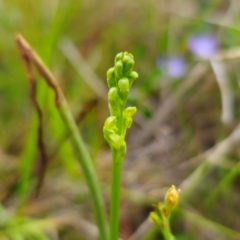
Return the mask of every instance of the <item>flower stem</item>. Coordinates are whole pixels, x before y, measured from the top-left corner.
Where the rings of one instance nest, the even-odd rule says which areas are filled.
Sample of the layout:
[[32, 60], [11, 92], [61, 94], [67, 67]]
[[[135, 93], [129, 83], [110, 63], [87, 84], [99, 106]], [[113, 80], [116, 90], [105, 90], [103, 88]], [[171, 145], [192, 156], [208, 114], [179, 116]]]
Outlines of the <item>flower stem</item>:
[[163, 227], [161, 229], [163, 235], [165, 240], [175, 240], [174, 236], [171, 234], [171, 232], [169, 224], [169, 219], [164, 218], [166, 219], [164, 219]]
[[120, 197], [120, 193], [121, 177], [122, 165], [122, 161], [119, 161], [119, 159], [117, 159], [117, 150], [113, 149], [112, 152], [112, 158], [113, 162], [112, 169], [111, 191], [111, 198], [110, 217], [110, 240], [117, 240], [119, 236], [119, 217]]
[[166, 240], [175, 240], [174, 236], [169, 232], [171, 231], [164, 230], [166, 231], [162, 231], [163, 235], [165, 239]]

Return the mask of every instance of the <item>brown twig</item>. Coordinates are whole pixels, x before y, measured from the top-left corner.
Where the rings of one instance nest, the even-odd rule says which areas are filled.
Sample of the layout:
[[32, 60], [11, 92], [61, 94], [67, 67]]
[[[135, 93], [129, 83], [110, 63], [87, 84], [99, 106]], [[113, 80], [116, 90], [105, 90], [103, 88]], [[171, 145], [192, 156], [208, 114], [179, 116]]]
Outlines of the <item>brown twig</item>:
[[56, 98], [55, 99], [57, 107], [61, 103], [63, 99], [63, 95], [60, 88], [51, 72], [46, 68], [44, 68], [44, 64], [41, 59], [20, 34], [19, 33], [16, 37], [16, 39], [17, 45], [23, 60], [25, 64], [29, 80], [32, 81], [33, 78], [34, 80], [34, 75], [31, 68], [30, 62], [35, 66], [39, 73], [46, 81], [49, 86], [50, 87], [54, 90]]
[[38, 168], [39, 176], [36, 189], [35, 195], [37, 196], [38, 194], [44, 179], [45, 172], [47, 167], [48, 159], [45, 144], [43, 138], [43, 114], [39, 105], [37, 101], [37, 96], [36, 92], [37, 88], [37, 84], [33, 69], [31, 63], [32, 58], [31, 57], [34, 53], [30, 47], [26, 42], [21, 36], [22, 35], [18, 35], [16, 38], [17, 45], [22, 59], [25, 66], [28, 78], [30, 85], [30, 94], [34, 107], [36, 110], [39, 122], [38, 125], [38, 132], [37, 143], [39, 151], [40, 156], [40, 160], [38, 164]]

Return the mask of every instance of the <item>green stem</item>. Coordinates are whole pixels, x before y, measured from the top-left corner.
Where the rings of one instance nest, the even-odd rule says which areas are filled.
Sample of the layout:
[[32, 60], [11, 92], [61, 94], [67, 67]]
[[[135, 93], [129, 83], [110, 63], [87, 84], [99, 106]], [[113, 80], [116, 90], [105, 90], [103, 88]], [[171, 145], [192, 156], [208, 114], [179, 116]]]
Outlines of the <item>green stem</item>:
[[108, 238], [107, 222], [105, 212], [105, 208], [100, 190], [99, 182], [96, 175], [89, 153], [87, 151], [83, 141], [78, 131], [78, 129], [65, 99], [64, 99], [58, 107], [60, 113], [70, 133], [71, 137], [72, 144], [74, 148], [76, 155], [78, 156], [78, 160], [83, 170], [83, 173], [88, 185], [90, 191], [92, 204], [95, 215], [96, 220], [99, 230], [99, 238], [102, 240], [107, 240]]
[[171, 232], [169, 224], [169, 219], [164, 219], [164, 223], [162, 228], [161, 229], [163, 235], [165, 240], [175, 240], [174, 236], [171, 234]]
[[[119, 237], [119, 217], [120, 199], [121, 179], [122, 165], [123, 159], [119, 159], [118, 155], [118, 151], [112, 148], [112, 169], [111, 190], [111, 197], [110, 218], [110, 240], [117, 240]], [[120, 115], [118, 121], [118, 134], [123, 137], [123, 117], [122, 115], [124, 107], [121, 103], [120, 106]]]
[[112, 169], [111, 191], [111, 198], [110, 217], [110, 240], [117, 240], [119, 236], [119, 215], [120, 199], [120, 195], [121, 177], [122, 165], [122, 161], [118, 161], [121, 159], [117, 159], [117, 150], [113, 149], [112, 150], [112, 158], [113, 162]]
[[172, 235], [170, 231], [165, 229], [165, 230], [162, 231], [163, 235], [165, 239], [166, 240], [175, 240], [174, 236]]

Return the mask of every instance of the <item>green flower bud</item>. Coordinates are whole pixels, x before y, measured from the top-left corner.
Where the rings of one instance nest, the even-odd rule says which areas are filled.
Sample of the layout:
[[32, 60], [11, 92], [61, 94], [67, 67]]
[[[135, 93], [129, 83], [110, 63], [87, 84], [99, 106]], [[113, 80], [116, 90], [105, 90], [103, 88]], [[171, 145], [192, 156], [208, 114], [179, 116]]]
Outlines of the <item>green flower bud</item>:
[[108, 117], [105, 121], [103, 131], [105, 136], [105, 134], [107, 135], [117, 132], [118, 128], [117, 127], [117, 118], [114, 116], [110, 116], [112, 117]]
[[130, 53], [127, 54], [134, 60], [134, 56]]
[[118, 100], [118, 91], [117, 87], [114, 87], [110, 88], [110, 89], [108, 93], [108, 98], [110, 103], [112, 103], [114, 101]]
[[150, 212], [150, 219], [155, 225], [160, 226], [162, 225], [162, 221], [156, 212]]
[[108, 98], [109, 106], [111, 114], [111, 115], [115, 116], [119, 115], [119, 102], [118, 89], [116, 87], [112, 87], [112, 89], [111, 87], [108, 93]]
[[129, 118], [125, 118], [125, 123], [124, 121], [125, 128], [130, 128], [131, 126], [133, 121], [131, 117], [127, 117]]
[[120, 90], [119, 94], [123, 102], [126, 102], [128, 98], [129, 90], [129, 80], [127, 78], [123, 78], [119, 80], [118, 85], [118, 86]]
[[160, 215], [163, 219], [166, 218], [170, 217], [169, 216], [169, 214], [165, 205], [163, 205], [160, 201], [157, 206], [157, 210]]
[[111, 147], [117, 149], [115, 150], [120, 150], [124, 144], [124, 140], [120, 135], [116, 134], [111, 134], [107, 140], [109, 144]]
[[122, 52], [121, 52], [117, 54], [115, 58], [115, 63], [122, 60], [123, 54]]
[[174, 208], [177, 204], [179, 199], [180, 191], [181, 190], [176, 190], [175, 186], [173, 185], [172, 184], [171, 188], [169, 188], [165, 196], [165, 204], [166, 208], [170, 211], [174, 209]]
[[122, 60], [122, 61], [124, 64], [128, 62], [131, 58], [127, 53], [124, 53]]
[[129, 84], [129, 80], [127, 78], [123, 78], [118, 81], [118, 86], [120, 90], [125, 91], [129, 91], [129, 86], [130, 88]]
[[131, 72], [134, 66], [134, 62], [135, 63], [133, 59], [128, 56], [125, 56], [128, 58], [125, 64], [124, 65], [124, 73], [125, 75], [129, 75]]
[[123, 62], [127, 62], [129, 59], [133, 59], [134, 61], [134, 58], [132, 54], [127, 52], [124, 52], [123, 55], [122, 60]]
[[110, 146], [110, 147], [114, 148], [118, 150], [121, 149], [125, 142], [123, 138], [116, 133], [118, 129], [116, 125], [117, 125], [117, 118], [114, 116], [112, 116], [107, 118], [104, 124], [103, 133], [104, 133], [104, 137]]
[[124, 122], [125, 128], [130, 128], [132, 124], [132, 117], [136, 112], [137, 111], [136, 107], [129, 107], [125, 109], [123, 113]]
[[124, 116], [131, 117], [136, 113], [137, 109], [136, 107], [128, 107], [124, 110], [123, 114]]
[[114, 73], [114, 68], [110, 68], [107, 72], [107, 79], [108, 87], [111, 88], [116, 86], [116, 83]]
[[123, 65], [121, 61], [119, 61], [115, 63], [115, 68], [114, 66], [115, 71], [115, 75], [119, 80], [122, 76], [123, 72]]
[[137, 76], [139, 76], [137, 72], [133, 71], [129, 74], [131, 75], [128, 75], [129, 80], [130, 84], [130, 88], [131, 87], [133, 82], [135, 82], [133, 81], [139, 77]]
[[134, 59], [133, 55], [131, 53], [125, 52], [123, 54], [123, 59], [126, 55], [127, 56], [131, 58]]

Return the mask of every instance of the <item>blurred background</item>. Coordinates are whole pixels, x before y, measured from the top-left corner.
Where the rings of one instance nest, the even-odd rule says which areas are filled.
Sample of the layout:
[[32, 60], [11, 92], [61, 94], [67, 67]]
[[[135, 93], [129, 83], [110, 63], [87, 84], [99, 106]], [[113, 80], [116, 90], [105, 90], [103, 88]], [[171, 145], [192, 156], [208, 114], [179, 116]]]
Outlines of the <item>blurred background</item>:
[[[44, 239], [58, 240], [92, 240], [96, 239], [96, 229], [90, 203], [88, 190], [80, 168], [71, 147], [65, 127], [54, 105], [54, 94], [38, 74], [37, 98], [43, 114], [43, 139], [46, 146], [47, 158], [47, 167], [42, 167], [37, 141], [38, 135], [38, 117], [30, 97], [30, 88], [25, 70], [15, 43], [15, 35], [20, 32], [41, 57], [56, 77], [66, 97], [95, 165], [108, 213], [109, 205], [111, 166], [111, 153], [103, 137], [102, 130], [104, 121], [108, 117], [106, 71], [113, 66], [115, 55], [122, 51], [131, 52], [135, 58], [135, 69], [140, 77], [135, 81], [130, 93], [129, 106], [137, 106], [138, 111], [134, 118], [134, 123], [127, 136], [128, 151], [123, 167], [121, 205], [120, 233], [122, 240], [147, 239], [152, 240], [163, 239], [160, 234], [147, 220], [153, 204], [163, 200], [165, 192], [172, 184], [181, 189], [181, 201], [171, 220], [172, 230], [177, 240], [240, 239], [240, 147], [240, 107], [240, 67], [240, 0], [149, 0], [127, 1], [38, 0], [32, 1], [0, 0], [0, 203], [0, 240]], [[144, 230], [139, 232], [139, 226], [146, 226]]]

